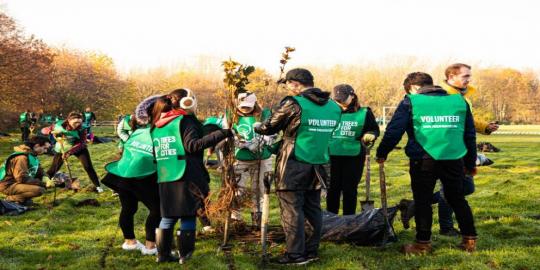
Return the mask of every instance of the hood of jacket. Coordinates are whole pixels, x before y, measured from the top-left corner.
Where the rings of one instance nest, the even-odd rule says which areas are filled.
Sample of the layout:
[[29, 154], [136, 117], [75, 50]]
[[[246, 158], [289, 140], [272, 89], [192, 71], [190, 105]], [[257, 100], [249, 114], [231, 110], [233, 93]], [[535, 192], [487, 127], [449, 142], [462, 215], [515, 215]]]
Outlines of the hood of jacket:
[[299, 95], [304, 97], [315, 103], [319, 105], [323, 105], [327, 103], [330, 99], [330, 94], [329, 92], [325, 92], [318, 88], [312, 87], [314, 88], [309, 88], [302, 91]]
[[176, 118], [181, 115], [187, 115], [187, 113], [183, 110], [179, 109], [175, 109], [165, 113], [161, 113], [159, 120], [156, 122], [155, 126], [159, 128], [160, 128], [166, 125], [172, 121]]

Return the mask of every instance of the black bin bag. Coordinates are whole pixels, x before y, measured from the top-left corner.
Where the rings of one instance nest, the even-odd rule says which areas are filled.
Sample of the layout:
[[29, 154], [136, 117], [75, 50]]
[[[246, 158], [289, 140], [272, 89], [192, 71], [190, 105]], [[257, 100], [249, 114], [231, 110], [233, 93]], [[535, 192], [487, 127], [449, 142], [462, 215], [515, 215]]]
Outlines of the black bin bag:
[[321, 240], [341, 243], [345, 242], [363, 246], [380, 246], [397, 241], [397, 237], [394, 231], [392, 224], [398, 210], [398, 207], [388, 207], [388, 225], [385, 221], [382, 209], [378, 208], [363, 212], [359, 214], [355, 215], [340, 216], [329, 212], [323, 212], [323, 226], [321, 236]]

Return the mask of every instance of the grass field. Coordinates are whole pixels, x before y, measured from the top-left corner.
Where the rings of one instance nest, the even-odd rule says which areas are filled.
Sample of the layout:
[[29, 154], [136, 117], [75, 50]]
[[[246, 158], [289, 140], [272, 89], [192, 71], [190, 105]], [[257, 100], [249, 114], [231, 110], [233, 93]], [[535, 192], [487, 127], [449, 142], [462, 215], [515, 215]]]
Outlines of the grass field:
[[[494, 135], [490, 137], [479, 137], [477, 141], [489, 141], [503, 150], [498, 153], [487, 153], [496, 162], [493, 166], [480, 168], [476, 181], [476, 192], [468, 198], [474, 212], [479, 235], [478, 252], [471, 254], [464, 253], [456, 248], [459, 239], [439, 235], [436, 213], [433, 227], [434, 253], [426, 256], [405, 256], [399, 253], [399, 246], [414, 239], [414, 230], [404, 230], [398, 219], [394, 224], [400, 241], [385, 248], [361, 247], [345, 244], [322, 243], [320, 250], [321, 261], [308, 266], [307, 269], [530, 269], [540, 269], [540, 178], [540, 136], [516, 136]], [[187, 265], [181, 266], [173, 263], [164, 265], [154, 263], [154, 257], [141, 256], [139, 252], [128, 252], [120, 249], [123, 239], [118, 225], [119, 201], [108, 190], [102, 194], [82, 192], [75, 194], [68, 192], [59, 192], [60, 205], [49, 210], [47, 206], [52, 201], [52, 190], [34, 201], [40, 205], [38, 209], [19, 216], [12, 217], [0, 216], [0, 269], [224, 269], [228, 268], [226, 257], [217, 251], [219, 237], [197, 241], [195, 257]], [[397, 150], [390, 155], [387, 167], [389, 205], [397, 204], [401, 198], [411, 198], [406, 157], [402, 150]], [[259, 269], [258, 245], [245, 245], [233, 241], [233, 256], [235, 269]], [[116, 144], [110, 143], [89, 146], [98, 175], [104, 175], [103, 165], [114, 157]], [[0, 161], [11, 152], [11, 147], [17, 144], [18, 136], [0, 139]], [[136, 235], [141, 242], [145, 239], [143, 225], [147, 211], [142, 205], [136, 217]], [[97, 198], [102, 206], [98, 208], [89, 206], [79, 208], [75, 207], [76, 202], [87, 198]], [[84, 185], [91, 183], [76, 159], [72, 159], [74, 174], [82, 179]], [[271, 224], [279, 224], [279, 210], [274, 197], [271, 208]], [[213, 191], [219, 186], [219, 178], [215, 172], [211, 172]], [[284, 249], [282, 244], [271, 248], [272, 255], [277, 255]], [[375, 187], [378, 187], [378, 172], [375, 165], [372, 171]], [[42, 157], [42, 164], [47, 168], [51, 161], [51, 157]], [[266, 269], [289, 269], [270, 265]], [[363, 196], [363, 180], [359, 194]]]

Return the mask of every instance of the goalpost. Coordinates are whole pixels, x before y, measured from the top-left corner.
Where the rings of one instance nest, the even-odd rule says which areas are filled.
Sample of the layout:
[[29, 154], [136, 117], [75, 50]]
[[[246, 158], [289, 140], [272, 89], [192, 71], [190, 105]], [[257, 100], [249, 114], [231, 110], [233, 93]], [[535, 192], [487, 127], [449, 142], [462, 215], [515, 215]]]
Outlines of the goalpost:
[[397, 107], [395, 106], [383, 106], [382, 109], [382, 115], [381, 124], [382, 126], [386, 126], [388, 121], [391, 119]]

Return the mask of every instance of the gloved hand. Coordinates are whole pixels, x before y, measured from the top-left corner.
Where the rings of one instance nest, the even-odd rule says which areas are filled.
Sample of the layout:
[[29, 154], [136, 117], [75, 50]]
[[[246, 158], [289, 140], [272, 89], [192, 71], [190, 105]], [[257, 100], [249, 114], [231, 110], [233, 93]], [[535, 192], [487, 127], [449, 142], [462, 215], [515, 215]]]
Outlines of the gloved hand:
[[54, 187], [55, 183], [54, 181], [47, 176], [43, 176], [43, 182], [45, 183], [45, 187], [48, 188]]
[[362, 138], [362, 142], [366, 143], [364, 144], [369, 144], [375, 141], [376, 137], [375, 135], [370, 133], [365, 133], [367, 134], [364, 134]]
[[262, 124], [261, 122], [256, 122], [253, 124], [253, 128], [254, 130], [259, 128], [263, 125]]
[[263, 140], [266, 145], [272, 145], [275, 141], [277, 137], [277, 134], [273, 134], [275, 135], [265, 135], [263, 136]]
[[227, 117], [223, 117], [222, 124], [222, 129], [229, 129], [230, 127], [230, 125], [229, 125]]

